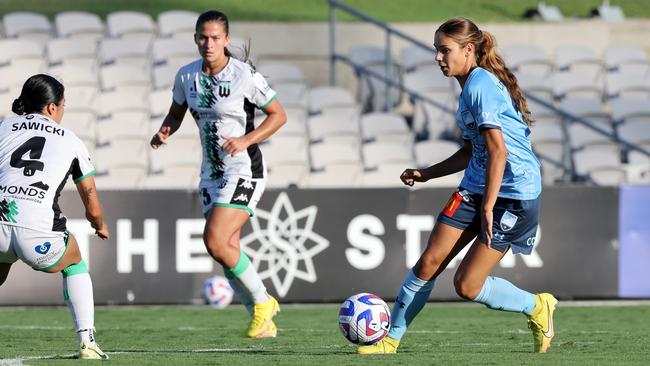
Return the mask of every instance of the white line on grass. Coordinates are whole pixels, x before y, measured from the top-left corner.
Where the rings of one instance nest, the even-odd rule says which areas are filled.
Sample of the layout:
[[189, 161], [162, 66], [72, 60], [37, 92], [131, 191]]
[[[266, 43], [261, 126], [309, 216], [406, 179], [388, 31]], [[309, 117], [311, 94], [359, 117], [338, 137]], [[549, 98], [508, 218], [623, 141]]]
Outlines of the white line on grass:
[[0, 329], [17, 330], [72, 330], [72, 327], [56, 326], [48, 326], [26, 325], [0, 325]]
[[[105, 352], [109, 355], [139, 353], [216, 353], [221, 352], [225, 353], [234, 352], [258, 352], [261, 350], [248, 348], [244, 349], [240, 348], [213, 348], [211, 349], [168, 349], [146, 350], [129, 350], [109, 351]], [[0, 359], [0, 366], [24, 366], [23, 361], [47, 359], [72, 359], [77, 357], [77, 354], [69, 354], [67, 355], [56, 355], [34, 356], [21, 356], [11, 359]]]

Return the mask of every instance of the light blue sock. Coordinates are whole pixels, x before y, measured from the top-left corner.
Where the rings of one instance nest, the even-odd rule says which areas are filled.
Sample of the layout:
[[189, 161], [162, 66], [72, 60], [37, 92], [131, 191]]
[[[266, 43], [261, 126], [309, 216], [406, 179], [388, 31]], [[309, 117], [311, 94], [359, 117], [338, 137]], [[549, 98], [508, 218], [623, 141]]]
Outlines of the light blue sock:
[[496, 277], [488, 276], [479, 294], [473, 301], [486, 305], [489, 308], [497, 310], [523, 313], [527, 315], [531, 314], [536, 304], [535, 297], [533, 294], [518, 288], [506, 280]]
[[419, 279], [411, 269], [407, 275], [400, 290], [391, 314], [391, 325], [388, 336], [397, 340], [401, 339], [408, 327], [426, 303], [434, 286], [435, 280], [427, 281]]

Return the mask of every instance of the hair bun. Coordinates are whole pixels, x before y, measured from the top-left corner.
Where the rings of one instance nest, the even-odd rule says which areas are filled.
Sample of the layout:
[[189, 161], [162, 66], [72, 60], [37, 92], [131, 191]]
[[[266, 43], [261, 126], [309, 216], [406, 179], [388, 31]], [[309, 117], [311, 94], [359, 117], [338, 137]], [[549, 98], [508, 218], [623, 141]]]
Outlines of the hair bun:
[[25, 106], [23, 101], [21, 97], [15, 99], [12, 105], [12, 111], [18, 115], [23, 115], [25, 112]]

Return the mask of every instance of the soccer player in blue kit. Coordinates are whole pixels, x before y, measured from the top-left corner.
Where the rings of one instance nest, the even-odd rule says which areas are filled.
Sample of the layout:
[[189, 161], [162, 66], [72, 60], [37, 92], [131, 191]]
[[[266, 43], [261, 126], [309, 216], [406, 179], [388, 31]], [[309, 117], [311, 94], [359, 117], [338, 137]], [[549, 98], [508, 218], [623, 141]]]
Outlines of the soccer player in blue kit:
[[406, 169], [400, 177], [404, 184], [411, 186], [416, 182], [423, 182], [464, 170], [464, 177], [438, 217], [426, 248], [416, 264], [404, 280], [391, 315], [391, 328], [387, 337], [376, 344], [357, 348], [358, 354], [377, 354], [396, 353], [400, 340], [429, 297], [437, 277], [460, 251], [475, 239], [454, 276], [454, 285], [459, 297], [486, 305], [490, 309], [526, 314], [533, 335], [535, 352], [546, 352], [554, 335], [553, 316], [557, 300], [549, 293], [533, 294], [521, 289], [504, 279], [490, 276], [491, 271], [510, 249], [513, 253], [530, 254], [535, 240], [539, 216], [541, 187], [540, 164], [533, 152], [529, 138], [531, 117], [525, 100], [515, 78], [496, 51], [496, 40], [490, 33], [481, 30], [469, 19], [458, 17], [447, 21], [435, 31], [436, 60], [444, 75], [456, 78], [462, 89], [456, 114], [457, 124], [462, 132], [464, 145], [450, 157], [425, 169]]

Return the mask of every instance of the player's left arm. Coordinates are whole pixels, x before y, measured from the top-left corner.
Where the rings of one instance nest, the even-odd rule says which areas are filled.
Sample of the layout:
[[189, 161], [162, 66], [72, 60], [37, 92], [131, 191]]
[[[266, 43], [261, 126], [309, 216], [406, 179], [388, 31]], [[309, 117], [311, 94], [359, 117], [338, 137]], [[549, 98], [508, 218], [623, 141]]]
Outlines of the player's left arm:
[[482, 130], [481, 134], [485, 141], [488, 155], [486, 165], [486, 185], [481, 209], [482, 225], [482, 229], [487, 242], [484, 244], [490, 245], [492, 237], [493, 209], [500, 190], [508, 153], [503, 137], [502, 131], [497, 128], [488, 128]]
[[258, 143], [266, 139], [276, 132], [280, 127], [286, 123], [287, 118], [283, 107], [277, 99], [273, 99], [263, 110], [266, 115], [266, 117], [260, 125], [260, 126], [241, 137], [223, 137], [226, 141], [222, 147], [232, 155], [245, 150], [251, 145]]
[[276, 98], [276, 93], [269, 85], [262, 75], [258, 72], [251, 68], [249, 77], [245, 79], [244, 92], [244, 97], [257, 106], [266, 114], [266, 117], [258, 127], [240, 137], [228, 136], [221, 136], [226, 141], [221, 147], [232, 155], [243, 151], [253, 144], [256, 144], [268, 138], [280, 128], [286, 122], [287, 118], [284, 109], [280, 103]]

